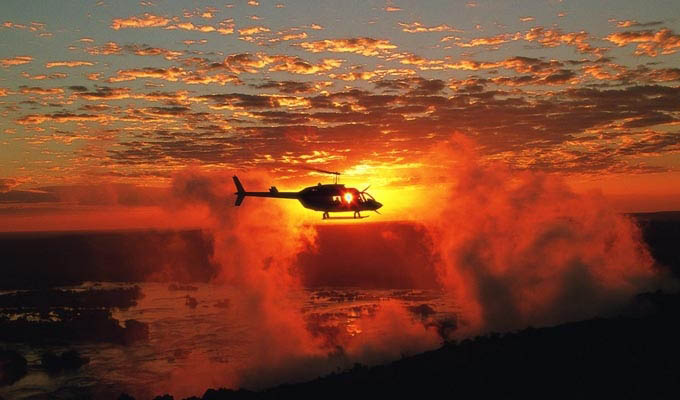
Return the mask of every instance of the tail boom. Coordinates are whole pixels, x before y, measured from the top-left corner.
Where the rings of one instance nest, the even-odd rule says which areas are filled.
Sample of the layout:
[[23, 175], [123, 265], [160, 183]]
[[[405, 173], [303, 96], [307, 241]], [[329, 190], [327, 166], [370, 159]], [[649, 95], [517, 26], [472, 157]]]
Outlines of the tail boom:
[[235, 206], [240, 206], [246, 196], [255, 197], [281, 198], [294, 199], [299, 199], [299, 194], [296, 192], [280, 192], [274, 187], [271, 188], [269, 192], [247, 192], [244, 188], [237, 176], [233, 176], [234, 183], [236, 187], [237, 191], [235, 194], [237, 196]]

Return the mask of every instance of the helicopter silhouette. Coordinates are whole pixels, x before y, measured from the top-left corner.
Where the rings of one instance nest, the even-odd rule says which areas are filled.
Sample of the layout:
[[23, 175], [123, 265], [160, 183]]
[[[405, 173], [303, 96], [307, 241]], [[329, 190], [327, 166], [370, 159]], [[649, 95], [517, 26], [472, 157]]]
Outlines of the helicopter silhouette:
[[[381, 203], [375, 200], [367, 191], [370, 185], [361, 191], [354, 188], [348, 188], [338, 182], [339, 172], [311, 169], [315, 171], [335, 175], [335, 184], [320, 184], [305, 188], [297, 192], [279, 192], [275, 186], [271, 187], [268, 192], [250, 192], [246, 191], [236, 175], [232, 177], [237, 190], [235, 206], [240, 206], [246, 196], [259, 197], [293, 199], [299, 200], [303, 207], [317, 211], [323, 211], [322, 219], [331, 219], [330, 212], [353, 212], [353, 218], [368, 218], [360, 215], [361, 211], [374, 211], [379, 214], [378, 209], [382, 207]], [[332, 217], [334, 219], [344, 217]]]

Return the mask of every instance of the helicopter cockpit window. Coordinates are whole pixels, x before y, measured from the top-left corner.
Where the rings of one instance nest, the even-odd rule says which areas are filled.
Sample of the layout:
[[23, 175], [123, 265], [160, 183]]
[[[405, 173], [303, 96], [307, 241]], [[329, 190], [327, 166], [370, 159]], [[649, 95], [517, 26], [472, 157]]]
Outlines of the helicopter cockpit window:
[[333, 203], [340, 204], [341, 202], [341, 196], [332, 196], [332, 199]]

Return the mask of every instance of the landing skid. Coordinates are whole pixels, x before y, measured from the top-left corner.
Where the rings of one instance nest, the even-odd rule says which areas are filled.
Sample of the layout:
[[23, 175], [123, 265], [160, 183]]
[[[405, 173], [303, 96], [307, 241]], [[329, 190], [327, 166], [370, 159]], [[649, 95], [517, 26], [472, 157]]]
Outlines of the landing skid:
[[347, 216], [327, 217], [321, 219], [328, 220], [345, 220], [360, 219], [364, 219], [370, 217], [367, 215], [365, 216], [361, 216], [357, 217]]
[[329, 213], [330, 212], [325, 212], [321, 215], [323, 220], [330, 219], [361, 219], [368, 218], [368, 216], [363, 216], [358, 212], [354, 212], [354, 216], [352, 217], [331, 217]]

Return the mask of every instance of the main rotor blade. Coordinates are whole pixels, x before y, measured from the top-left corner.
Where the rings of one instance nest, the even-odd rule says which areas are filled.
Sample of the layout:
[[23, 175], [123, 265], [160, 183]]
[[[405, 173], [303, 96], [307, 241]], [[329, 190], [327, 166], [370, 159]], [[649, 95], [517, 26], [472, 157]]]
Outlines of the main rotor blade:
[[361, 191], [361, 193], [365, 193], [370, 187], [371, 185], [369, 184], [365, 189]]
[[299, 168], [303, 169], [317, 172], [329, 174], [334, 175], [340, 175], [340, 173], [339, 172], [323, 170], [323, 169], [314, 168], [302, 166]]

